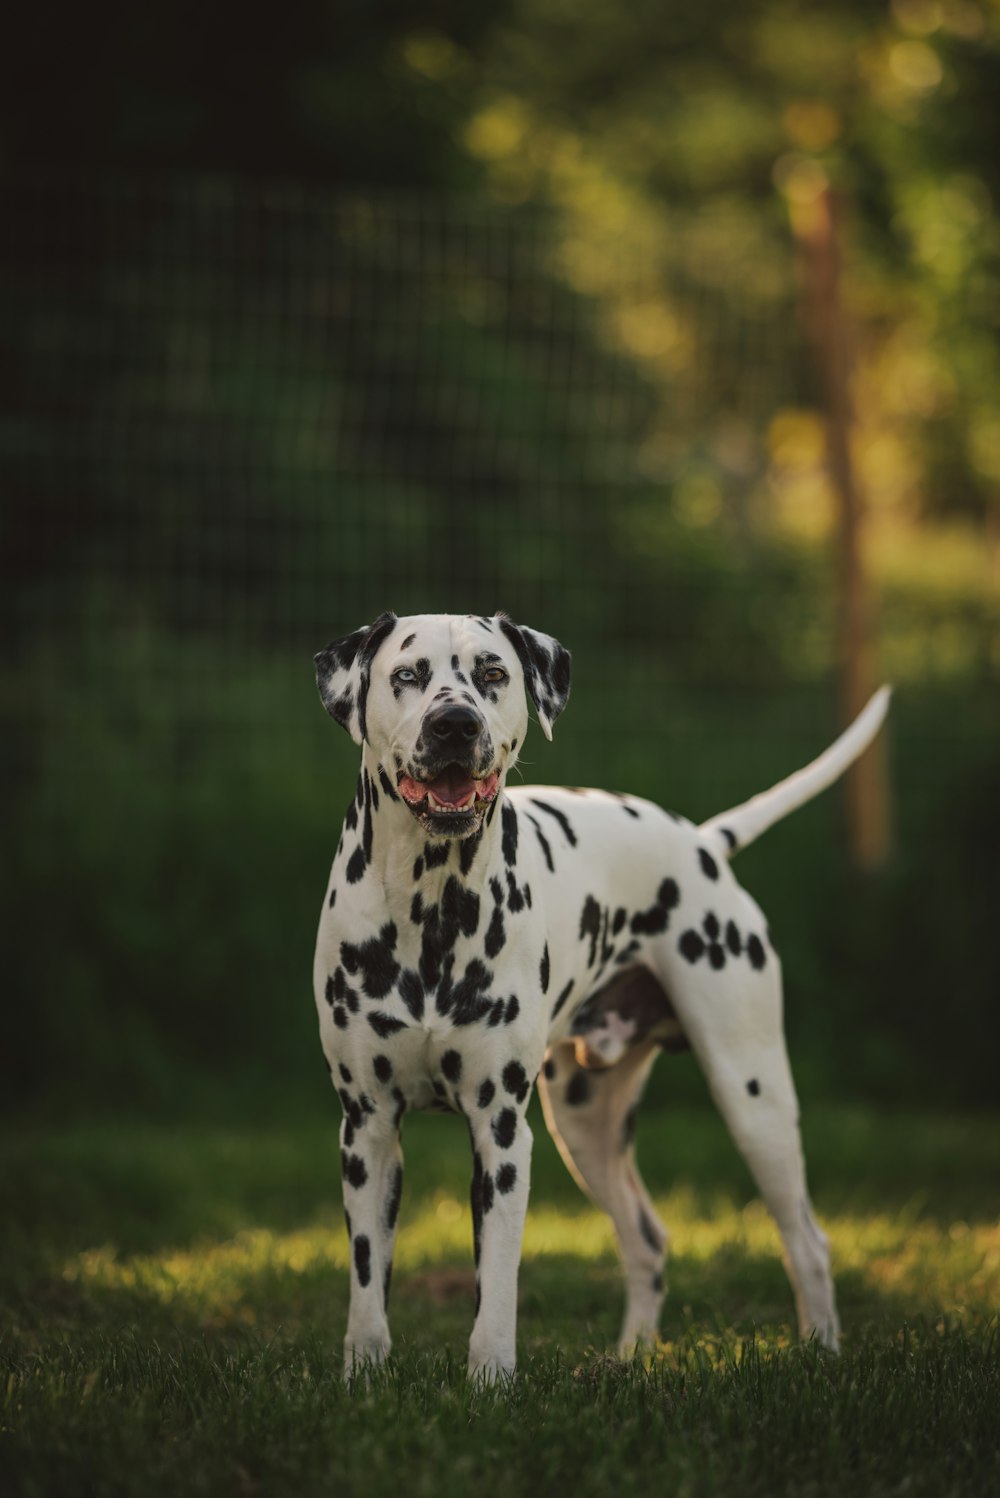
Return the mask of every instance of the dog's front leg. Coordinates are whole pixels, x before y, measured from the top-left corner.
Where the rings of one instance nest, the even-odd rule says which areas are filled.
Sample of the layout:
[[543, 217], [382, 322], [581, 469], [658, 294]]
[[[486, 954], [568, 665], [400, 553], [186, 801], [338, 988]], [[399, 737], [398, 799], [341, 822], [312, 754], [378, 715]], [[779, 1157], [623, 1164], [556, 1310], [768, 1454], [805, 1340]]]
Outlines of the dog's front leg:
[[384, 1360], [391, 1347], [387, 1310], [396, 1224], [402, 1188], [402, 1159], [397, 1116], [381, 1099], [377, 1105], [363, 1092], [358, 1099], [349, 1096], [341, 1129], [341, 1157], [345, 1213], [351, 1249], [350, 1307], [344, 1346], [344, 1374], [349, 1378]]
[[[467, 1113], [473, 1150], [473, 1174], [471, 1196], [477, 1278], [476, 1315], [469, 1348], [469, 1376], [488, 1380], [514, 1371], [516, 1360], [517, 1284], [523, 1232], [529, 1194], [532, 1135], [525, 1117], [527, 1081], [523, 1081], [521, 1099], [499, 1089], [488, 1105], [480, 1101], [492, 1084], [487, 1083]], [[521, 1079], [524, 1071], [517, 1067]]]

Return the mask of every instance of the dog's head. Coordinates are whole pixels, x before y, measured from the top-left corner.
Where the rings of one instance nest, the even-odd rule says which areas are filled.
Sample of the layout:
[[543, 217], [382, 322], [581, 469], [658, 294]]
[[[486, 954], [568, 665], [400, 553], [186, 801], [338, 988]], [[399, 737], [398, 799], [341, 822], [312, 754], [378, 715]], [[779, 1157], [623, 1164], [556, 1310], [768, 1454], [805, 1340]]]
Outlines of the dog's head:
[[504, 616], [419, 615], [400, 618], [385, 612], [371, 625], [333, 642], [315, 656], [317, 682], [324, 707], [360, 745], [367, 743], [396, 792], [429, 836], [465, 838], [479, 829], [489, 805], [496, 799], [527, 732], [529, 697], [545, 736], [551, 740], [553, 723], [569, 697], [570, 654], [552, 637], [514, 623]]

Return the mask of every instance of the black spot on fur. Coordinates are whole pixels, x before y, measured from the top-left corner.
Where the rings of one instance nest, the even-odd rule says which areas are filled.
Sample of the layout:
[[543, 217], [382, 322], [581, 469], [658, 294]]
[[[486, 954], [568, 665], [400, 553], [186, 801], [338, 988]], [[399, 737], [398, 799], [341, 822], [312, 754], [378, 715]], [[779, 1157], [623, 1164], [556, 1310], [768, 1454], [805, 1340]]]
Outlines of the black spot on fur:
[[391, 1232], [396, 1224], [402, 1195], [403, 1181], [403, 1171], [401, 1166], [397, 1164], [395, 1168], [384, 1208], [384, 1219], [386, 1230]]
[[462, 841], [459, 848], [459, 856], [460, 870], [463, 876], [467, 876], [470, 871], [481, 841], [482, 833], [482, 827], [477, 831]]
[[655, 904], [647, 910], [633, 915], [630, 925], [630, 931], [636, 935], [653, 935], [661, 933], [666, 930], [669, 918], [668, 911], [659, 904]]
[[564, 1006], [570, 995], [573, 989], [575, 980], [570, 979], [557, 998], [552, 1011], [552, 1019], [556, 1017]]
[[504, 1008], [503, 1017], [503, 1022], [508, 1025], [514, 1022], [518, 1016], [520, 1011], [519, 1001], [516, 995], [511, 995], [508, 999]]
[[347, 864], [346, 872], [348, 883], [354, 884], [360, 881], [367, 866], [367, 861], [363, 848], [360, 844], [354, 850]]
[[644, 1210], [640, 1207], [639, 1218], [639, 1226], [642, 1237], [650, 1248], [658, 1254], [662, 1251], [659, 1238], [652, 1223]]
[[510, 1148], [515, 1136], [517, 1125], [517, 1114], [513, 1108], [505, 1108], [491, 1120], [491, 1128], [494, 1139], [498, 1146], [505, 1149]]
[[756, 1097], [760, 1094], [760, 1085], [757, 1079], [750, 1079], [746, 1085], [746, 1089], [749, 1095]]
[[467, 966], [463, 977], [447, 993], [444, 981], [438, 989], [437, 1006], [441, 1013], [450, 1013], [452, 1022], [456, 1026], [472, 1024], [485, 1017], [492, 1007], [493, 1001], [485, 992], [492, 980], [492, 972], [478, 959], [473, 959]]
[[416, 633], [410, 633], [402, 642], [400, 648], [401, 651], [409, 649], [416, 639]]
[[422, 857], [418, 856], [414, 862], [413, 871], [413, 878], [414, 882], [419, 882], [423, 876], [424, 868], [424, 861]]
[[374, 1056], [373, 1063], [373, 1069], [377, 1079], [383, 1084], [387, 1084], [391, 1081], [393, 1074], [392, 1064], [387, 1056], [381, 1054]]
[[360, 1006], [358, 994], [347, 984], [342, 967], [338, 965], [333, 975], [328, 978], [326, 986], [326, 994], [327, 1002], [332, 1004], [336, 1000], [340, 1005], [344, 1005], [352, 1013], [357, 1013]]
[[579, 1106], [585, 1103], [589, 1099], [591, 1090], [590, 1081], [585, 1071], [578, 1068], [573, 1074], [566, 1088], [565, 1101], [572, 1106]]
[[568, 819], [562, 811], [543, 801], [532, 797], [532, 804], [554, 819], [559, 825], [569, 845], [573, 847], [577, 846], [577, 837]]
[[509, 911], [513, 914], [518, 914], [527, 904], [524, 891], [518, 885], [513, 873], [508, 869], [507, 876], [508, 891], [507, 902]]
[[627, 919], [627, 910], [623, 907], [619, 907], [615, 913], [612, 924], [612, 932], [615, 936], [620, 932]]
[[392, 801], [397, 801], [399, 798], [384, 768], [380, 765], [378, 768], [379, 781], [387, 798]]
[[510, 1162], [505, 1162], [498, 1170], [496, 1178], [496, 1189], [500, 1194], [505, 1195], [512, 1191], [517, 1179], [517, 1173], [516, 1166]]
[[349, 1155], [346, 1160], [344, 1168], [344, 1176], [347, 1182], [355, 1189], [362, 1187], [368, 1180], [368, 1173], [364, 1162], [358, 1155]]
[[588, 895], [585, 900], [581, 915], [579, 931], [580, 938], [589, 937], [591, 944], [590, 953], [588, 959], [588, 966], [592, 966], [596, 960], [598, 939], [601, 923], [601, 908], [592, 895]]
[[552, 856], [550, 844], [544, 835], [540, 826], [536, 819], [528, 813], [528, 818], [533, 827], [548, 868], [550, 872], [554, 872], [555, 868]]
[[543, 994], [547, 993], [549, 987], [550, 977], [550, 960], [547, 942], [544, 947], [540, 963], [540, 981], [541, 989]]
[[762, 969], [766, 961], [766, 951], [760, 939], [755, 933], [748, 937], [746, 945], [746, 952], [752, 967], [756, 970]]
[[669, 913], [680, 905], [681, 893], [677, 886], [677, 879], [664, 879], [656, 893], [656, 902], [646, 911], [636, 911], [632, 918], [632, 935], [656, 936], [658, 932], [664, 932], [669, 923]]
[[451, 843], [447, 839], [439, 843], [429, 843], [425, 845], [423, 857], [428, 869], [442, 866], [447, 862], [451, 848]]
[[348, 1017], [347, 1012], [341, 1005], [334, 1005], [332, 1016], [335, 1024], [339, 1028], [346, 1029], [348, 1024]]
[[399, 965], [393, 956], [397, 938], [397, 928], [393, 922], [388, 922], [381, 929], [377, 937], [369, 939], [357, 946], [345, 942], [341, 944], [341, 959], [346, 970], [353, 976], [361, 971], [363, 992], [370, 998], [382, 998], [389, 992], [399, 972]]
[[742, 949], [742, 945], [739, 931], [734, 922], [731, 920], [726, 923], [725, 934], [726, 945], [730, 953], [734, 956], [739, 956]]
[[726, 839], [729, 849], [733, 850], [736, 848], [738, 840], [735, 834], [729, 828], [721, 828], [719, 833]]
[[501, 811], [502, 823], [502, 852], [506, 864], [512, 868], [516, 865], [518, 838], [518, 824], [516, 812], [510, 802], [504, 801]]
[[339, 1073], [344, 1083], [349, 1086], [353, 1080], [352, 1074], [347, 1066], [342, 1063], [338, 1063], [338, 1069]]
[[694, 963], [701, 957], [705, 949], [705, 944], [700, 935], [694, 929], [689, 929], [682, 934], [679, 943], [679, 949], [681, 953], [689, 962]]
[[719, 873], [717, 862], [707, 850], [699, 847], [698, 852], [700, 864], [703, 872], [709, 879], [714, 881], [718, 879]]
[[453, 1084], [457, 1084], [461, 1077], [462, 1071], [462, 1058], [459, 1052], [452, 1049], [445, 1052], [441, 1059], [441, 1066], [442, 1072], [446, 1079]]
[[495, 1085], [489, 1078], [481, 1084], [477, 1097], [477, 1104], [480, 1109], [485, 1108], [489, 1106], [495, 1095]]
[[527, 1097], [530, 1086], [527, 1074], [522, 1064], [515, 1060], [511, 1060], [503, 1069], [501, 1080], [505, 1089], [521, 1103]]
[[333, 888], [330, 894], [328, 904], [328, 908], [332, 909], [335, 905], [337, 897], [337, 889]]
[[407, 969], [402, 972], [398, 985], [398, 992], [409, 1012], [416, 1021], [422, 1019], [424, 1011], [424, 992], [422, 983], [417, 973], [411, 970]]
[[495, 906], [493, 911], [489, 927], [484, 940], [484, 948], [486, 956], [492, 959], [502, 950], [506, 940], [505, 928], [502, 910], [499, 906]]
[[555, 1063], [551, 1058], [547, 1057], [544, 1062], [543, 1071], [546, 1080], [551, 1081], [554, 1077], [556, 1073]]
[[371, 1250], [369, 1238], [365, 1235], [358, 1235], [353, 1244], [354, 1263], [359, 1282], [362, 1287], [367, 1287], [371, 1278]]
[[447, 1012], [447, 985], [442, 983], [442, 975], [450, 962], [452, 952], [460, 934], [471, 936], [479, 925], [479, 896], [464, 887], [456, 877], [450, 876], [445, 886], [440, 903], [424, 911], [420, 967], [421, 978], [427, 987], [438, 986], [437, 1005], [440, 1012]]
[[374, 1031], [379, 1037], [384, 1039], [406, 1028], [405, 1022], [379, 1011], [367, 1013], [367, 1020]]

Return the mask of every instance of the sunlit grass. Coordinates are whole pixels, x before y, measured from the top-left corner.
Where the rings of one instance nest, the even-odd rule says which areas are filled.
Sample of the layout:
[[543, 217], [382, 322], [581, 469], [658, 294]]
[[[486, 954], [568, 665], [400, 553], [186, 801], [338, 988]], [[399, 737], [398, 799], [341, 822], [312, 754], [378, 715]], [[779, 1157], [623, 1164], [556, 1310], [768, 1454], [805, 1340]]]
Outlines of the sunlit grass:
[[[284, 1232], [260, 1226], [218, 1241], [204, 1240], [187, 1249], [122, 1255], [111, 1241], [66, 1257], [58, 1267], [58, 1279], [85, 1294], [113, 1293], [184, 1309], [205, 1327], [240, 1322], [252, 1326], [282, 1298], [306, 1287], [315, 1294], [324, 1286], [341, 1301], [350, 1267], [346, 1231], [325, 1214], [311, 1226]], [[916, 1314], [940, 1312], [988, 1317], [1000, 1302], [1000, 1224], [926, 1219], [905, 1208], [897, 1211], [841, 1213], [825, 1218], [837, 1274], [850, 1280], [849, 1300], [872, 1314], [886, 1295]], [[657, 1197], [657, 1209], [672, 1235], [669, 1277], [686, 1294], [705, 1300], [739, 1294], [740, 1277], [759, 1277], [762, 1266], [771, 1290], [783, 1290], [776, 1278], [781, 1245], [774, 1224], [760, 1201], [743, 1204], [719, 1193], [706, 1205], [688, 1185]], [[426, 1292], [433, 1301], [448, 1284], [447, 1299], [469, 1288], [461, 1277], [436, 1283], [426, 1279], [427, 1272], [447, 1268], [471, 1271], [471, 1225], [467, 1203], [440, 1190], [404, 1215], [396, 1252], [396, 1298], [413, 1310]], [[548, 1259], [558, 1261], [565, 1275], [584, 1277], [597, 1266], [612, 1305], [617, 1306], [614, 1236], [607, 1217], [587, 1205], [571, 1210], [538, 1206], [530, 1211], [524, 1238], [523, 1279], [529, 1293]], [[432, 1313], [425, 1322], [422, 1339], [430, 1351], [437, 1342]], [[783, 1317], [792, 1314], [789, 1294]]]
[[539, 1126], [520, 1286], [518, 1379], [490, 1392], [470, 1387], [463, 1372], [474, 1298], [465, 1131], [446, 1120], [415, 1120], [406, 1128], [407, 1176], [392, 1297], [393, 1359], [363, 1390], [343, 1386], [339, 1353], [347, 1310], [348, 1246], [337, 1200], [334, 1123], [252, 1132], [100, 1126], [8, 1141], [0, 1147], [0, 1475], [18, 1498], [55, 1498], [81, 1491], [112, 1495], [354, 1493], [463, 1498], [482, 1489], [516, 1498], [528, 1491], [644, 1493], [653, 1488], [697, 1498], [738, 1487], [741, 1495], [877, 1493], [978, 1498], [1000, 1482], [995, 1425], [999, 1376], [995, 1308], [1000, 1300], [1000, 1148], [993, 1120], [875, 1116], [858, 1109], [814, 1112], [809, 1133], [818, 1209], [832, 1242], [845, 1341], [840, 1360], [798, 1345], [776, 1231], [753, 1193], [717, 1117], [692, 1111], [648, 1116], [639, 1155], [673, 1239], [660, 1345], [648, 1359], [626, 1365], [610, 1355], [622, 1304], [611, 1225], [577, 1192]]

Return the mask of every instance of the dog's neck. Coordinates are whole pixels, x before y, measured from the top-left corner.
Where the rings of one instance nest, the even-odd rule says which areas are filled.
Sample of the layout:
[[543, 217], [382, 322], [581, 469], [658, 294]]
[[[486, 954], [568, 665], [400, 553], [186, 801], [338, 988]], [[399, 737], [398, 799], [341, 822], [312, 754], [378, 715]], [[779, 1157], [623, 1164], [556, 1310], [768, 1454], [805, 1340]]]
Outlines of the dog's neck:
[[369, 869], [387, 893], [402, 890], [435, 894], [453, 877], [471, 888], [484, 888], [502, 858], [504, 784], [485, 813], [479, 831], [464, 838], [438, 838], [428, 836], [396, 790], [390, 772], [378, 762], [368, 743], [364, 744], [356, 795], [345, 817], [345, 852], [349, 882], [355, 882]]

